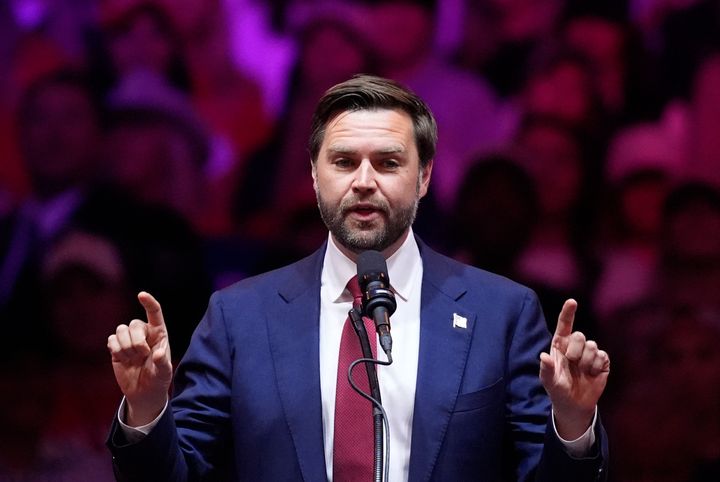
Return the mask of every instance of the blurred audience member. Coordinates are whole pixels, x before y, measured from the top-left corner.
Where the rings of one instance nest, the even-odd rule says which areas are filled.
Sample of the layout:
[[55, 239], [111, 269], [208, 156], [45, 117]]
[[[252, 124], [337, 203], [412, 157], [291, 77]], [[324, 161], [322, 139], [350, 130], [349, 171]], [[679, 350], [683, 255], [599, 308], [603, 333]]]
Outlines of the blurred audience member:
[[650, 80], [655, 72], [651, 57], [643, 50], [639, 36], [632, 25], [626, 19], [624, 9], [618, 7], [619, 2], [596, 1], [568, 2], [567, 16], [562, 26], [561, 39], [571, 50], [579, 52], [588, 59], [593, 75], [593, 79], [602, 102], [604, 110], [615, 123], [625, 123], [656, 118], [659, 114], [662, 106], [658, 84]]
[[291, 218], [295, 210], [303, 210], [308, 206], [316, 207], [316, 199], [310, 178], [310, 160], [307, 148], [307, 140], [310, 134], [310, 120], [317, 101], [328, 88], [348, 78], [356, 73], [372, 71], [371, 59], [364, 42], [348, 24], [335, 18], [322, 17], [305, 26], [300, 37], [300, 50], [296, 66], [287, 86], [289, 91], [283, 119], [270, 140], [251, 157], [241, 178], [235, 201], [235, 214], [238, 221], [249, 235], [267, 239], [275, 237], [287, 219]]
[[473, 265], [513, 279], [519, 279], [517, 262], [520, 255], [526, 248], [531, 239], [538, 220], [538, 200], [535, 183], [530, 174], [513, 159], [503, 155], [492, 155], [477, 159], [467, 173], [459, 190], [455, 206], [453, 223], [450, 231], [454, 239], [453, 244], [456, 250], [456, 256]]
[[665, 0], [652, 2], [645, 0], [656, 19], [655, 24], [660, 26], [657, 33], [655, 43], [658, 47], [661, 67], [661, 71], [658, 80], [666, 92], [668, 98], [687, 98], [691, 92], [695, 73], [709, 53], [720, 50], [720, 3], [714, 0]]
[[639, 302], [651, 295], [658, 266], [663, 204], [673, 182], [663, 170], [656, 168], [643, 168], [630, 171], [611, 186], [610, 199], [604, 215], [606, 223], [604, 241], [598, 248], [602, 264], [600, 277], [596, 287], [593, 301], [595, 310], [601, 318], [605, 318], [621, 306]]
[[59, 480], [67, 480], [71, 473], [76, 478], [86, 477], [95, 481], [113, 480], [112, 470], [105, 461], [103, 448], [108, 414], [112, 414], [120, 396], [116, 388], [106, 383], [109, 370], [99, 361], [102, 357], [107, 327], [129, 321], [133, 311], [133, 296], [119, 249], [108, 238], [80, 231], [72, 231], [64, 236], [47, 255], [42, 270], [41, 300], [44, 314], [48, 322], [52, 342], [51, 348], [56, 358], [52, 373], [52, 388], [53, 404], [45, 408], [52, 414], [45, 431], [47, 441], [57, 447], [58, 462], [65, 468], [57, 476]]
[[690, 118], [687, 131], [690, 136], [687, 141], [689, 161], [688, 166], [690, 176], [720, 186], [720, 135], [720, 93], [718, 89], [720, 82], [720, 49], [707, 58], [700, 66], [695, 76], [690, 104]]
[[550, 118], [532, 117], [525, 120], [517, 139], [517, 146], [523, 163], [532, 175], [538, 190], [539, 205], [537, 227], [529, 244], [518, 263], [519, 271], [526, 279], [540, 281], [559, 290], [583, 294], [592, 285], [594, 270], [590, 242], [593, 238], [591, 230], [594, 224], [594, 194], [590, 182], [596, 183], [598, 179], [592, 159], [588, 157], [580, 136], [569, 124]]
[[111, 68], [114, 72], [112, 85], [121, 90], [129, 77], [155, 76], [187, 96], [188, 110], [191, 103], [196, 117], [206, 126], [207, 158], [198, 180], [205, 186], [204, 215], [200, 218], [202, 231], [209, 235], [225, 234], [233, 230], [230, 208], [233, 183], [247, 154], [257, 147], [268, 135], [270, 124], [263, 110], [261, 94], [256, 84], [237, 70], [231, 62], [221, 1], [198, 2], [189, 0], [170, 2], [145, 0], [108, 6], [105, 13], [105, 27], [109, 41]]
[[103, 343], [107, 326], [115, 326], [130, 319], [134, 306], [134, 298], [119, 247], [106, 237], [77, 230], [73, 230], [62, 237], [48, 253], [42, 267], [42, 302], [45, 316], [49, 319], [54, 351], [66, 363], [77, 363], [86, 368], [97, 367], [97, 357], [104, 355]]
[[685, 397], [676, 397], [671, 388], [665, 384], [645, 365], [642, 370], [642, 377], [634, 379], [630, 385], [625, 386], [621, 394], [622, 403], [616, 405], [607, 418], [609, 430], [616, 434], [613, 438], [613, 454], [610, 470], [614, 482], [672, 482], [689, 481], [693, 464], [692, 439], [696, 422], [691, 422], [684, 410]]
[[553, 118], [565, 123], [582, 134], [586, 141], [591, 140], [601, 146], [611, 127], [604, 122], [606, 115], [598, 87], [594, 80], [591, 64], [581, 53], [561, 49], [537, 56], [531, 65], [520, 98], [520, 116]]
[[388, 2], [379, 2], [371, 8], [369, 15], [370, 21], [364, 28], [377, 57], [381, 74], [407, 85], [427, 102], [434, 114], [438, 125], [438, 132], [442, 141], [438, 144], [431, 188], [433, 198], [424, 200], [426, 207], [434, 200], [442, 211], [449, 212], [464, 174], [475, 156], [492, 151], [508, 142], [513, 126], [513, 117], [504, 108], [487, 82], [479, 75], [458, 69], [435, 53], [432, 48], [436, 22], [432, 8], [417, 2], [399, 0]]
[[[99, 203], [85, 208], [85, 217], [93, 221], [79, 227], [110, 240], [120, 250], [131, 291], [135, 293], [141, 290], [152, 291], [168, 301], [163, 308], [166, 315], [173, 316], [173, 324], [167, 326], [173, 341], [173, 356], [178, 358], [183, 355], [195, 326], [204, 313], [210, 293], [210, 282], [205, 264], [205, 255], [203, 241], [184, 218], [172, 209], [155, 204], [142, 203], [121, 194], [114, 194], [109, 202]], [[133, 301], [134, 317], [140, 317], [143, 313], [139, 304]]]
[[662, 252], [659, 281], [659, 297], [667, 303], [680, 306], [692, 306], [699, 310], [715, 313], [720, 313], [720, 190], [705, 183], [691, 182], [677, 187], [669, 194], [664, 208], [661, 246]]
[[[666, 106], [660, 119], [654, 123], [646, 123], [630, 126], [619, 133], [617, 137], [625, 142], [641, 141], [643, 149], [655, 153], [682, 178], [698, 180], [720, 186], [720, 143], [717, 133], [720, 128], [720, 98], [716, 86], [720, 81], [720, 49], [711, 54], [705, 56], [694, 76], [694, 80], [689, 99], [677, 98]], [[644, 152], [639, 152], [638, 156], [645, 156]], [[610, 165], [610, 168], [623, 167]]]
[[[720, 193], [709, 185], [698, 183], [686, 183], [673, 188], [664, 199], [658, 242], [659, 250], [655, 267], [651, 274], [651, 286], [642, 299], [631, 299], [626, 303], [619, 303], [612, 309], [600, 309], [603, 316], [600, 339], [607, 343], [618, 367], [618, 382], [620, 386], [631, 384], [652, 362], [649, 358], [658, 336], [658, 331], [669, 325], [672, 320], [682, 314], [687, 313], [720, 329], [720, 308], [718, 288], [720, 283]], [[631, 279], [616, 281], [628, 290]], [[629, 338], [636, 341], [632, 349], [628, 349], [626, 342]], [[657, 201], [655, 193], [650, 196], [653, 205]], [[653, 218], [646, 213], [644, 217]]]
[[[199, 241], [186, 223], [160, 208], [141, 204], [102, 181], [112, 181], [109, 171], [100, 163], [101, 135], [101, 114], [82, 74], [62, 71], [41, 79], [28, 90], [21, 105], [18, 120], [23, 157], [33, 184], [34, 194], [0, 222], [0, 319], [9, 336], [19, 341], [11, 349], [23, 349], [27, 343], [43, 344], [48, 338], [47, 319], [40, 315], [37, 294], [44, 259], [55, 243], [68, 231], [78, 228], [105, 235], [119, 244], [125, 252], [131, 253], [133, 289], [155, 286], [155, 291], [164, 291], [166, 299], [177, 299], [168, 309], [177, 310], [180, 354], [196, 321], [201, 316], [206, 302], [207, 284], [202, 263], [203, 259]], [[188, 137], [181, 137], [173, 149], [188, 157], [186, 145], [192, 142]], [[171, 178], [169, 169], [156, 187], [159, 191]]]
[[0, 221], [0, 311], [4, 326], [17, 328], [22, 332], [42, 330], [32, 322], [37, 304], [33, 302], [38, 269], [45, 251], [61, 233], [77, 220], [77, 214], [81, 206], [87, 202], [93, 185], [99, 176], [98, 157], [101, 139], [101, 114], [86, 78], [78, 72], [60, 71], [41, 78], [29, 87], [22, 98], [17, 119], [19, 142], [24, 164], [31, 180], [33, 192], [20, 206]]
[[50, 382], [51, 364], [47, 356], [38, 350], [21, 354], [3, 350], [0, 360], [0, 424], [0, 480], [15, 481], [30, 481], [53, 480], [59, 467], [54, 459], [51, 448], [47, 446], [44, 434], [51, 415], [52, 387]]
[[697, 461], [711, 462], [720, 460], [720, 371], [720, 352], [717, 348], [720, 343], [720, 317], [717, 313], [709, 313], [696, 310], [692, 307], [685, 307], [678, 310], [668, 326], [663, 331], [658, 339], [651, 344], [655, 353], [650, 365], [658, 368], [659, 376], [669, 391], [676, 395], [688, 420], [688, 425], [693, 427], [693, 448]]
[[[590, 297], [597, 274], [597, 262], [594, 251], [595, 206], [596, 194], [594, 190], [600, 178], [596, 164], [588, 152], [580, 134], [571, 125], [553, 118], [541, 117], [528, 117], [522, 125], [516, 141], [518, 159], [531, 175], [534, 181], [538, 195], [537, 218], [531, 238], [517, 261], [517, 277], [537, 290], [546, 292], [545, 297], [541, 296], [545, 309], [551, 313], [562, 306], [562, 300], [572, 296], [586, 302], [578, 304], [581, 310], [589, 310], [577, 318], [588, 323], [583, 331], [593, 333], [594, 317], [590, 314]], [[554, 317], [548, 321], [554, 324]]]
[[161, 77], [146, 71], [138, 71], [124, 77], [116, 89], [110, 94], [108, 102], [112, 120], [108, 137], [107, 155], [113, 180], [130, 195], [139, 201], [168, 207], [178, 212], [196, 227], [202, 227], [202, 221], [205, 211], [205, 187], [203, 170], [208, 154], [208, 138], [205, 129], [188, 100], [183, 94], [166, 83]]
[[155, 1], [133, 2], [128, 5], [113, 5], [113, 2], [107, 2], [102, 13], [102, 26], [107, 52], [98, 51], [100, 66], [109, 69], [108, 87], [116, 86], [120, 79], [139, 71], [156, 73], [179, 90], [190, 91], [190, 81], [180, 36], [176, 30], [171, 19]]
[[[495, 90], [506, 98], [519, 92], [526, 81], [529, 62], [538, 48], [549, 40], [557, 29], [562, 12], [567, 0], [490, 0], [485, 2], [469, 2], [471, 14], [466, 17], [464, 40], [461, 50], [462, 65], [489, 80]], [[487, 45], [486, 50], [477, 53], [480, 43]], [[490, 42], [478, 42], [489, 38]]]
[[235, 227], [232, 212], [233, 197], [237, 179], [244, 168], [249, 155], [267, 142], [274, 124], [265, 109], [265, 103], [258, 83], [237, 66], [232, 58], [233, 49], [230, 41], [224, 1], [216, 0], [162, 0], [172, 11], [181, 32], [187, 52], [192, 84], [192, 98], [194, 106], [212, 133], [210, 156], [205, 171], [208, 184], [208, 201], [204, 225], [204, 231], [212, 235], [221, 235], [233, 232]]
[[235, 159], [211, 159], [211, 179], [226, 174], [237, 174], [231, 167], [221, 163], [239, 162], [265, 142], [270, 133], [272, 123], [264, 109], [264, 102], [259, 86], [234, 63], [226, 10], [222, 0], [159, 0], [174, 19], [182, 40], [190, 75], [193, 103], [201, 116], [217, 138], [228, 141]]
[[[551, 310], [561, 306], [569, 295], [580, 296], [571, 290], [556, 286], [544, 279], [526, 274], [520, 262], [527, 262], [527, 252], [543, 219], [540, 215], [541, 205], [535, 180], [526, 169], [511, 157], [504, 155], [492, 155], [478, 158], [467, 174], [459, 192], [454, 211], [453, 221], [450, 225], [456, 257], [481, 268], [489, 270], [528, 285], [537, 292], [545, 313], [550, 330], [554, 329], [555, 321]], [[590, 304], [581, 298], [578, 320], [591, 330], [593, 318]]]
[[677, 182], [684, 168], [685, 150], [684, 139], [686, 135], [683, 123], [677, 121], [677, 116], [667, 115], [656, 123], [641, 123], [620, 130], [612, 139], [608, 151], [605, 169], [609, 189], [603, 211], [602, 242], [597, 246], [602, 262], [602, 271], [594, 296], [595, 311], [606, 321], [619, 307], [640, 303], [652, 295], [655, 288], [659, 260], [663, 205], [668, 192]]
[[[615, 438], [616, 456], [613, 460], [613, 479], [619, 481], [688, 481], [713, 480], [698, 478], [720, 460], [720, 416], [717, 408], [720, 403], [720, 353], [716, 348], [720, 340], [720, 330], [717, 317], [711, 319], [690, 307], [664, 310], [665, 316], [654, 321], [659, 322], [649, 336], [633, 339], [638, 348], [645, 346], [644, 357], [634, 357], [635, 367], [628, 367], [636, 377], [622, 377], [623, 385], [616, 398], [616, 402], [609, 424], [623, 435]], [[653, 437], [647, 437], [648, 429], [653, 433]]]

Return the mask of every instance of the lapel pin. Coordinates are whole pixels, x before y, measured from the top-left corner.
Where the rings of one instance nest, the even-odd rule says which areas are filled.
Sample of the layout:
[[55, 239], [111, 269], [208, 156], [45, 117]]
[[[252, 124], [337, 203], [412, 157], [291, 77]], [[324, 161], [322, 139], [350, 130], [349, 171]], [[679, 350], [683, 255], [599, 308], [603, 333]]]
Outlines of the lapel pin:
[[453, 313], [453, 326], [454, 328], [458, 328], [467, 329], [467, 318], [464, 317], [456, 313]]

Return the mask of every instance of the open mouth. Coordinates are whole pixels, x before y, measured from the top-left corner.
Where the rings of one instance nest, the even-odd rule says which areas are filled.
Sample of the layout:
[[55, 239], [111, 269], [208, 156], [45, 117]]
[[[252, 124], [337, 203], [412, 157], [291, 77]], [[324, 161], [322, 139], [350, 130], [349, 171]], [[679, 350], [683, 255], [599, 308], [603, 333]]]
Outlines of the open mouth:
[[377, 207], [372, 205], [366, 204], [360, 204], [352, 207], [347, 210], [347, 214], [351, 216], [356, 219], [363, 221], [367, 221], [372, 220], [382, 215], [383, 211]]

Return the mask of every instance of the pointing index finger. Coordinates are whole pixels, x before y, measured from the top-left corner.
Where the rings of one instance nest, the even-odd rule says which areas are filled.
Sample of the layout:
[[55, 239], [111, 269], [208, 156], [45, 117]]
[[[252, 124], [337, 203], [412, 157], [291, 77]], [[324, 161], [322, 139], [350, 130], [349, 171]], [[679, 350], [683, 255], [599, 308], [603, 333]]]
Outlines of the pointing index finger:
[[577, 307], [577, 302], [573, 299], [567, 299], [565, 302], [559, 315], [554, 337], [566, 337], [571, 335]]
[[164, 327], [165, 325], [163, 316], [160, 304], [153, 296], [146, 292], [143, 291], [138, 294], [138, 300], [142, 305], [146, 313], [148, 322], [151, 326], [158, 327]]

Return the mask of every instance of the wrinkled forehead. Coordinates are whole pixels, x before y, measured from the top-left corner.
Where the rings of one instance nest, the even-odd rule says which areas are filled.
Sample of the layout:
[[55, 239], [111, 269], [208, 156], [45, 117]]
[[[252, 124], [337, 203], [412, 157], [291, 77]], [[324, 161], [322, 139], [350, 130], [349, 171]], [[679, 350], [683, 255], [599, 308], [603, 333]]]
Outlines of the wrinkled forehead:
[[321, 148], [326, 150], [345, 151], [355, 149], [359, 146], [370, 143], [376, 149], [380, 149], [388, 153], [412, 150], [416, 151], [413, 122], [409, 115], [400, 109], [363, 109], [357, 110], [343, 111], [332, 117], [326, 126], [325, 133]]

